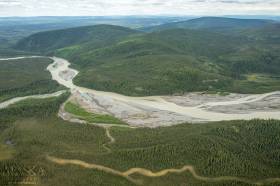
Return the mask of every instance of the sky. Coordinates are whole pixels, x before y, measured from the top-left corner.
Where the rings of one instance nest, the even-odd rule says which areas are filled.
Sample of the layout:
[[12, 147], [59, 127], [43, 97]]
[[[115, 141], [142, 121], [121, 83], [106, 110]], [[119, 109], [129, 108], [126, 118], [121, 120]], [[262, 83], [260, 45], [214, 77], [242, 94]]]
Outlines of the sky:
[[98, 16], [121, 15], [214, 15], [280, 15], [280, 0], [0, 0], [0, 16], [4, 17], [13, 16]]

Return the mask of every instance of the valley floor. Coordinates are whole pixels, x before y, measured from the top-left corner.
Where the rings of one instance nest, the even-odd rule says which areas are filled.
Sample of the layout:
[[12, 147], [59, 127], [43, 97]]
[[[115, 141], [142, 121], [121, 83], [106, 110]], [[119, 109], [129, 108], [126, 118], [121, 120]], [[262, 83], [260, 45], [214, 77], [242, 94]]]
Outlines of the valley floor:
[[[71, 89], [71, 97], [63, 91], [51, 94], [15, 98], [0, 104], [0, 156], [1, 184], [14, 185], [27, 183], [29, 175], [25, 173], [18, 177], [18, 166], [28, 170], [28, 167], [38, 167], [43, 170], [42, 175], [36, 175], [36, 185], [72, 185], [138, 185], [162, 185], [249, 186], [260, 185], [275, 186], [280, 183], [279, 176], [279, 120], [229, 121], [217, 122], [215, 121], [240, 119], [249, 120], [254, 118], [271, 119], [280, 119], [279, 104], [280, 92], [255, 95], [232, 94], [225, 96], [192, 93], [180, 96], [129, 97], [113, 93], [97, 91], [79, 87], [73, 84], [72, 79], [79, 73], [68, 67], [70, 63], [63, 59], [53, 58], [55, 62], [48, 67], [54, 80]], [[75, 112], [86, 117], [92, 113], [94, 117], [104, 116], [101, 121], [114, 121], [118, 124], [100, 123], [96, 125], [84, 121], [82, 117], [76, 117], [74, 113], [68, 113], [65, 108], [68, 102], [78, 104], [82, 110], [76, 108]], [[188, 121], [199, 124], [194, 125], [188, 124], [176, 125]], [[129, 124], [119, 123], [118, 118]], [[142, 126], [159, 128], [137, 128]], [[170, 127], [158, 127], [158, 126], [174, 125]], [[63, 120], [57, 118], [57, 112]], [[201, 122], [212, 122], [205, 124]]]
[[263, 119], [280, 119], [280, 91], [263, 94], [251, 95], [238, 94], [220, 95], [212, 95], [200, 93], [190, 93], [183, 96], [161, 96], [139, 97], [131, 97], [109, 92], [98, 91], [74, 85], [72, 80], [79, 72], [70, 68], [70, 63], [66, 60], [61, 58], [53, 57], [54, 63], [49, 66], [48, 69], [52, 75], [53, 79], [59, 83], [71, 89], [72, 95], [72, 99], [82, 107], [90, 112], [102, 114], [110, 114], [124, 121], [132, 126], [143, 127], [149, 127], [168, 126], [185, 122], [196, 123], [229, 120], [240, 120]]
[[[70, 63], [66, 60], [61, 58], [53, 57], [54, 62], [48, 66], [48, 70], [51, 72], [52, 78], [60, 84], [70, 89], [72, 93], [70, 100], [90, 113], [106, 115], [110, 115], [115, 117], [134, 127], [149, 127], [170, 126], [175, 124], [187, 122], [192, 123], [210, 122], [214, 121], [235, 120], [268, 119], [280, 119], [280, 91], [263, 94], [249, 95], [232, 93], [227, 95], [196, 93], [190, 93], [180, 96], [161, 96], [139, 97], [131, 97], [109, 92], [98, 91], [77, 86], [73, 82], [74, 77], [80, 72], [70, 68]], [[45, 95], [39, 95], [35, 96], [19, 97], [0, 103], [0, 109], [11, 104], [28, 98], [41, 97], [45, 98]], [[60, 115], [63, 117], [69, 113], [64, 113], [64, 109], [60, 109]], [[5, 59], [3, 60], [24, 59], [24, 57]]]

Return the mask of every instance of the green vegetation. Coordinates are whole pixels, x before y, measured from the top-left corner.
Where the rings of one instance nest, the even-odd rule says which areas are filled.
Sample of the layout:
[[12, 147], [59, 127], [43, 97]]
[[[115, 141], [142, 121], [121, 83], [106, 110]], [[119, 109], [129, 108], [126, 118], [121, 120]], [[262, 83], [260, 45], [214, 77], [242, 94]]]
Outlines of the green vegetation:
[[[44, 32], [35, 34], [22, 40], [17, 44], [17, 48], [24, 50], [40, 52], [50, 52], [56, 49], [63, 48], [67, 46], [77, 45], [82, 43], [88, 45], [93, 48], [97, 48], [106, 46], [113, 43], [130, 34], [137, 33], [137, 31], [127, 28], [117, 26], [107, 25], [98, 25], [96, 26], [89, 26], [73, 28], [61, 30], [51, 31]], [[79, 49], [79, 47], [76, 48]]]
[[55, 112], [70, 94], [66, 93], [57, 98], [56, 97], [52, 98], [42, 99], [28, 99], [15, 104], [10, 105], [9, 107], [5, 109], [1, 109], [0, 115], [0, 119], [1, 127], [7, 127], [9, 123], [13, 122], [22, 118], [31, 117], [38, 115], [44, 119]]
[[[250, 81], [246, 79], [246, 74], [258, 73], [273, 76], [279, 76], [280, 68], [280, 49], [279, 44], [280, 34], [279, 25], [272, 21], [219, 18], [201, 18], [183, 22], [167, 24], [165, 29], [149, 33], [143, 33], [122, 27], [103, 25], [45, 32], [33, 35], [23, 40], [17, 44], [17, 48], [29, 51], [40, 51], [44, 53], [50, 53], [70, 60], [74, 67], [81, 72], [74, 80], [75, 83], [82, 86], [99, 90], [111, 91], [134, 96], [156, 95], [163, 94], [179, 94], [189, 91], [257, 93], [279, 90], [280, 81], [275, 79], [274, 83]], [[176, 26], [181, 24], [186, 26]]]
[[280, 79], [278, 75], [276, 73], [275, 75], [271, 74], [246, 74], [242, 80], [236, 81], [235, 82], [232, 88], [233, 91], [244, 93], [255, 93], [270, 92], [276, 90], [280, 90]]
[[[254, 179], [260, 179], [269, 174], [274, 172], [272, 177], [277, 177], [280, 165], [277, 161], [279, 153], [279, 135], [280, 125], [279, 121], [267, 121], [254, 120], [250, 121], [241, 121], [221, 122], [195, 125], [185, 124], [172, 127], [152, 129], [136, 129], [138, 130], [114, 128], [112, 134], [116, 139], [117, 143], [112, 146], [116, 153], [111, 155], [113, 158], [133, 159], [133, 167], [143, 167], [155, 170], [159, 170], [172, 167], [180, 168], [183, 165], [193, 165], [200, 174], [215, 177], [222, 175], [229, 175], [242, 176]], [[121, 151], [123, 149], [130, 149], [129, 153]], [[122, 164], [123, 167], [131, 166], [129, 159], [128, 161], [129, 165]]]
[[[69, 16], [64, 17], [62, 16], [50, 16], [52, 17], [46, 16], [48, 17], [0, 17], [0, 47], [8, 47], [14, 45], [18, 41], [32, 34], [44, 31], [62, 29], [82, 26], [102, 24], [119, 25], [126, 26], [132, 28], [136, 28], [145, 27], [177, 21], [188, 19], [188, 17], [174, 17], [164, 16], [160, 17], [156, 16], [144, 16], [146, 17], [139, 16], [135, 16], [107, 17], [99, 16], [95, 17], [89, 16], [84, 17], [76, 16], [73, 17]], [[1, 48], [0, 50], [0, 56], [1, 54]]]
[[90, 113], [86, 111], [86, 110], [71, 102], [67, 102], [65, 105], [65, 111], [70, 113], [76, 116], [80, 119], [84, 120], [90, 123], [94, 123], [111, 124], [125, 124], [125, 123], [117, 118], [114, 117], [110, 115], [106, 115]]
[[46, 69], [48, 65], [52, 62], [50, 59], [44, 58], [25, 58], [27, 59], [10, 60], [0, 61], [0, 102], [1, 102], [14, 97], [24, 96], [37, 94], [41, 94], [53, 92], [63, 89], [59, 84], [52, 80], [50, 73]]
[[[175, 126], [152, 129], [146, 128], [133, 129], [114, 126], [106, 129], [94, 125], [71, 123], [57, 118], [57, 113], [60, 107], [69, 97], [68, 93], [58, 97], [43, 99], [29, 99], [0, 110], [0, 185], [14, 186], [23, 184], [30, 179], [35, 185], [54, 186], [107, 185], [129, 186], [134, 184], [123, 177], [93, 169], [87, 169], [73, 165], [59, 165], [47, 160], [47, 156], [69, 159], [74, 159], [111, 168], [122, 172], [135, 167], [140, 167], [155, 171], [171, 168], [181, 168], [186, 165], [193, 166], [197, 174], [204, 177], [234, 176], [240, 178], [248, 178], [251, 182], [280, 177], [280, 121], [271, 120], [233, 121], [200, 124], [183, 124]], [[217, 25], [213, 28], [208, 28], [209, 20], [199, 22], [199, 30], [173, 29], [149, 33], [143, 33], [122, 27], [105, 25], [90, 27], [85, 27], [41, 33], [26, 38], [17, 45], [18, 48], [48, 54], [53, 54], [70, 59], [81, 72], [74, 82], [87, 87], [118, 92], [131, 95], [145, 95], [182, 93], [186, 91], [196, 91], [219, 92], [222, 96], [229, 92], [258, 93], [279, 90], [280, 83], [279, 26], [269, 22], [244, 24], [232, 19], [221, 32]], [[0, 102], [14, 97], [58, 91], [62, 88], [52, 80], [45, 67], [52, 61], [45, 58], [36, 58], [10, 61], [0, 61]], [[215, 182], [197, 179], [187, 171], [154, 178], [132, 174], [132, 178], [142, 180], [142, 185], [153, 186], [185, 185], [192, 186], [253, 186], [253, 184], [222, 180]], [[89, 113], [77, 105], [67, 101], [65, 110], [90, 123], [126, 124], [112, 116]], [[242, 26], [229, 32], [225, 28], [231, 28], [235, 23]], [[279, 182], [263, 184], [267, 186], [278, 186]]]
[[[171, 127], [152, 129], [144, 128], [134, 129], [114, 127], [110, 129], [111, 135], [116, 139], [115, 143], [109, 144], [109, 140], [105, 133], [105, 129], [90, 125], [84, 125], [66, 122], [56, 117], [60, 105], [67, 100], [68, 94], [59, 97], [42, 100], [27, 100], [0, 111], [0, 150], [1, 154], [0, 167], [1, 172], [0, 177], [1, 185], [15, 185], [29, 176], [25, 170], [29, 170], [33, 168], [36, 173], [37, 185], [51, 186], [56, 185], [64, 186], [85, 185], [134, 185], [124, 178], [97, 170], [87, 169], [72, 165], [61, 166], [45, 159], [47, 155], [68, 159], [76, 159], [109, 167], [122, 171], [135, 167], [142, 167], [156, 171], [167, 168], [180, 168], [185, 165], [193, 165], [197, 174], [210, 177], [225, 176], [234, 176], [247, 178], [253, 181], [262, 179], [279, 177], [280, 166], [279, 162], [280, 126], [280, 121], [265, 121], [261, 120], [220, 122], [205, 124], [184, 124]], [[155, 178], [149, 178], [136, 174], [132, 177], [141, 179], [144, 185], [189, 185], [194, 186], [198, 185], [211, 186], [253, 186], [253, 185], [235, 181], [210, 182], [197, 180], [188, 172], [177, 174], [170, 174], [166, 176]], [[108, 153], [104, 147], [104, 143], [113, 151]], [[271, 186], [280, 185], [278, 183], [265, 184]]]
[[18, 50], [13, 49], [8, 47], [1, 47], [0, 45], [0, 58], [16, 57], [19, 56], [29, 56], [36, 55], [35, 53], [31, 52], [24, 51]]

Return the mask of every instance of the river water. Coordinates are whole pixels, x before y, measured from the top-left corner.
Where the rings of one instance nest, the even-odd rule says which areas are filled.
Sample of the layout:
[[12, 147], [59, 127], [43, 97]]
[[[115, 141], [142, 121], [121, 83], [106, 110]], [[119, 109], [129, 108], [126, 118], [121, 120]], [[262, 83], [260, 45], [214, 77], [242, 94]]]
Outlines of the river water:
[[[153, 127], [165, 125], [171, 125], [184, 122], [198, 123], [203, 122], [229, 120], [240, 120], [263, 119], [280, 119], [280, 112], [279, 108], [267, 110], [266, 99], [271, 97], [278, 103], [280, 99], [280, 91], [277, 91], [264, 94], [248, 95], [240, 95], [235, 98], [228, 100], [221, 101], [220, 99], [214, 100], [200, 100], [201, 104], [193, 106], [185, 106], [172, 101], [173, 98], [178, 100], [181, 97], [169, 96], [167, 100], [164, 96], [132, 97], [110, 92], [98, 91], [78, 86], [73, 83], [73, 80], [79, 72], [77, 70], [70, 68], [70, 62], [64, 59], [56, 57], [52, 57], [53, 63], [48, 66], [47, 69], [51, 74], [52, 78], [60, 84], [70, 89], [73, 97], [77, 96], [85, 104], [92, 110], [96, 110], [97, 113], [101, 110], [106, 113], [111, 114], [119, 118], [124, 120], [130, 124], [137, 126], [148, 126]], [[5, 108], [14, 103], [30, 98], [37, 98], [39, 99], [61, 95], [64, 91], [60, 91], [52, 94], [36, 95], [16, 98], [0, 103], [0, 109]], [[263, 109], [257, 109], [249, 112], [245, 110], [244, 112], [238, 113], [231, 112], [230, 108], [237, 105], [243, 105], [255, 103], [256, 102], [261, 102], [263, 106]], [[228, 106], [226, 114], [225, 112], [214, 111], [210, 108], [219, 107], [224, 107]], [[32, 56], [28, 57], [21, 57], [0, 59], [1, 60], [13, 60], [18, 59], [40, 57], [38, 56]], [[200, 96], [193, 99], [202, 99]], [[197, 100], [191, 100], [195, 102]]]
[[[72, 80], [79, 72], [76, 70], [70, 68], [70, 62], [66, 60], [61, 58], [53, 57], [54, 63], [49, 66], [48, 69], [52, 75], [53, 79], [59, 83], [69, 88], [73, 91], [77, 91], [83, 94], [87, 94], [92, 95], [96, 98], [103, 98], [98, 102], [102, 104], [103, 99], [112, 100], [112, 104], [119, 104], [118, 103], [129, 105], [131, 107], [135, 107], [143, 109], [147, 112], [154, 109], [156, 110], [165, 111], [172, 113], [175, 113], [181, 116], [187, 116], [187, 118], [194, 118], [187, 122], [202, 121], [210, 121], [233, 120], [248, 120], [257, 118], [260, 119], [280, 119], [280, 110], [268, 111], [265, 110], [265, 105], [263, 110], [256, 111], [242, 114], [230, 113], [222, 113], [210, 111], [204, 108], [219, 106], [226, 106], [242, 104], [246, 104], [254, 102], [261, 101], [268, 97], [272, 96], [276, 97], [280, 97], [280, 91], [272, 92], [271, 93], [242, 96], [236, 100], [211, 102], [206, 102], [198, 106], [184, 106], [176, 104], [173, 102], [168, 101], [161, 96], [139, 97], [131, 97], [122, 95], [115, 93], [110, 92], [98, 91], [74, 85]], [[125, 107], [120, 110], [126, 111]], [[114, 110], [109, 110], [113, 112], [114, 115]], [[167, 114], [164, 111], [163, 114]]]

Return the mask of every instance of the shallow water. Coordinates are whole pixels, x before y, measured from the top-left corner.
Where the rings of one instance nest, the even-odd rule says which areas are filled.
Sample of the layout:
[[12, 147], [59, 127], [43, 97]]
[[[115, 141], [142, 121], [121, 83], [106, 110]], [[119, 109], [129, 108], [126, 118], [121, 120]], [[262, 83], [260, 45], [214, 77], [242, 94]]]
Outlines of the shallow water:
[[[72, 80], [79, 72], [76, 70], [70, 68], [70, 63], [66, 60], [61, 58], [53, 57], [54, 63], [49, 66], [48, 69], [52, 75], [53, 79], [59, 83], [71, 89], [72, 92], [77, 91], [83, 93], [87, 93], [92, 95], [99, 99], [102, 104], [103, 100], [112, 100], [112, 105], [120, 102], [133, 107], [140, 107], [145, 110], [149, 111], [152, 109], [158, 110], [167, 111], [181, 115], [188, 116], [188, 118], [195, 118], [195, 120], [185, 122], [192, 122], [211, 121], [234, 120], [248, 120], [257, 118], [260, 119], [280, 119], [280, 110], [270, 111], [266, 111], [265, 108], [261, 111], [256, 111], [248, 113], [241, 114], [227, 113], [216, 112], [207, 110], [206, 108], [210, 108], [216, 106], [236, 105], [241, 104], [246, 104], [258, 101], [264, 100], [266, 97], [274, 95], [276, 97], [280, 97], [280, 91], [273, 92], [264, 94], [248, 95], [243, 95], [238, 98], [234, 100], [226, 101], [217, 101], [205, 102], [198, 106], [186, 106], [178, 105], [173, 102], [165, 100], [164, 97], [159, 96], [139, 97], [132, 97], [126, 96], [119, 94], [110, 92], [98, 91], [74, 85]], [[126, 112], [125, 107], [123, 107], [123, 112]]]

